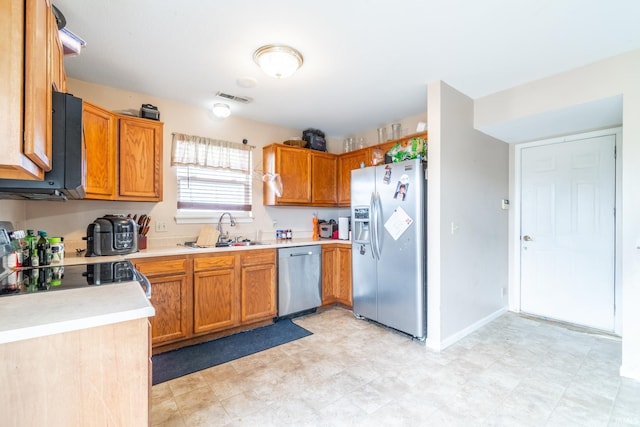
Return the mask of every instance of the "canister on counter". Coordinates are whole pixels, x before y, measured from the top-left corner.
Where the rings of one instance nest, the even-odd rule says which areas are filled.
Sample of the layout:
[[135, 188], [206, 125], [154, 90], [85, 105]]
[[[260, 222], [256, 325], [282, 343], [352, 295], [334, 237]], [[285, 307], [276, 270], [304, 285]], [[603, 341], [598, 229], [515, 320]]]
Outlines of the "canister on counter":
[[62, 264], [64, 260], [64, 245], [62, 237], [51, 237], [49, 240], [51, 248], [51, 253], [52, 255], [51, 260], [51, 264]]

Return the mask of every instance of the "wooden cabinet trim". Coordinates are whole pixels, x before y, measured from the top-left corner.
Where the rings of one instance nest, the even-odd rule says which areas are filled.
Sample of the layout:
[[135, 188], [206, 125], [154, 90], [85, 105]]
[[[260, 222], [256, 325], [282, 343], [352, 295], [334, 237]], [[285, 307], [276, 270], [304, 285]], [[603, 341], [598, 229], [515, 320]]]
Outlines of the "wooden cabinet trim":
[[133, 261], [137, 270], [146, 275], [151, 277], [162, 274], [183, 275], [187, 274], [187, 258], [165, 259], [160, 259], [149, 261], [141, 261], [135, 260]]
[[241, 258], [241, 266], [264, 264], [275, 264], [276, 260], [276, 249], [266, 249], [264, 250], [253, 250], [242, 253]]

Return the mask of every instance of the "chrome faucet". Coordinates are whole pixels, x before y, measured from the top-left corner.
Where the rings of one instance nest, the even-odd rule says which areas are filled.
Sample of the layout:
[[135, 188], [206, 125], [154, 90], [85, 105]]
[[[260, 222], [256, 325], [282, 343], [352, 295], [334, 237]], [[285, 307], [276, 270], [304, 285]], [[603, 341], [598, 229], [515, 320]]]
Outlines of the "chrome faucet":
[[[218, 242], [222, 242], [223, 241], [222, 220], [225, 215], [229, 215], [230, 225], [231, 227], [235, 227], [236, 223], [232, 215], [228, 212], [223, 212], [225, 213], [222, 213], [218, 220], [217, 229], [220, 233], [218, 238]], [[228, 232], [223, 236], [225, 236], [228, 241]]]

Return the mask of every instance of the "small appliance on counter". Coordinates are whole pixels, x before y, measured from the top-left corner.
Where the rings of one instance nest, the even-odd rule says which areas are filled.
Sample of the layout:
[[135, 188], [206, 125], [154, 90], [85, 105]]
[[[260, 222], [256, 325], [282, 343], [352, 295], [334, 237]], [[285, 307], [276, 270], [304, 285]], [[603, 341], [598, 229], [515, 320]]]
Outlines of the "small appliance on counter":
[[337, 230], [337, 225], [334, 220], [329, 220], [331, 221], [319, 224], [319, 234], [320, 238], [333, 238], [334, 231]]
[[121, 255], [138, 252], [138, 227], [134, 219], [121, 215], [105, 215], [104, 217], [98, 218], [87, 227], [87, 236], [82, 239], [87, 241], [87, 246], [86, 257], [109, 255]]
[[350, 223], [350, 217], [339, 217], [338, 222], [338, 239], [343, 240], [348, 240], [350, 239], [349, 235]]

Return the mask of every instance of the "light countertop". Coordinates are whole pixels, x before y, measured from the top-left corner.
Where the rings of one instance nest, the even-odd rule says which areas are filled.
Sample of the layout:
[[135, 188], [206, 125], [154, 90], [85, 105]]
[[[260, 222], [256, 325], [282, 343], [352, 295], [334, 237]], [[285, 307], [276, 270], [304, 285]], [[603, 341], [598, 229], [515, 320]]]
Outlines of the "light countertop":
[[78, 256], [71, 254], [65, 255], [64, 261], [64, 265], [71, 265], [124, 260], [133, 260], [141, 258], [165, 256], [187, 255], [213, 253], [219, 253], [231, 251], [238, 251], [268, 249], [274, 249], [301, 246], [313, 245], [336, 244], [343, 244], [351, 246], [351, 240], [323, 239], [318, 240], [304, 239], [293, 239], [280, 242], [272, 241], [263, 241], [261, 245], [220, 247], [202, 248], [194, 248], [176, 245], [169, 247], [151, 248], [139, 251], [135, 253], [125, 255], [92, 257]]
[[[91, 287], [52, 292], [21, 295], [0, 299], [0, 344], [7, 343], [126, 321], [155, 315], [155, 311], [138, 282], [127, 282], [98, 287]], [[304, 239], [294, 239], [286, 242], [266, 241], [260, 245], [213, 248], [193, 248], [180, 246], [145, 249], [135, 253], [119, 256], [86, 257], [69, 254], [64, 258], [64, 265], [82, 265], [92, 263], [128, 260], [151, 257], [214, 253], [251, 250], [272, 249], [312, 245], [335, 244], [352, 245], [349, 240], [322, 239], [318, 240]]]
[[153, 316], [155, 311], [138, 282], [125, 282], [97, 287], [90, 287], [42, 293], [27, 294], [0, 298], [0, 344], [40, 337]]

